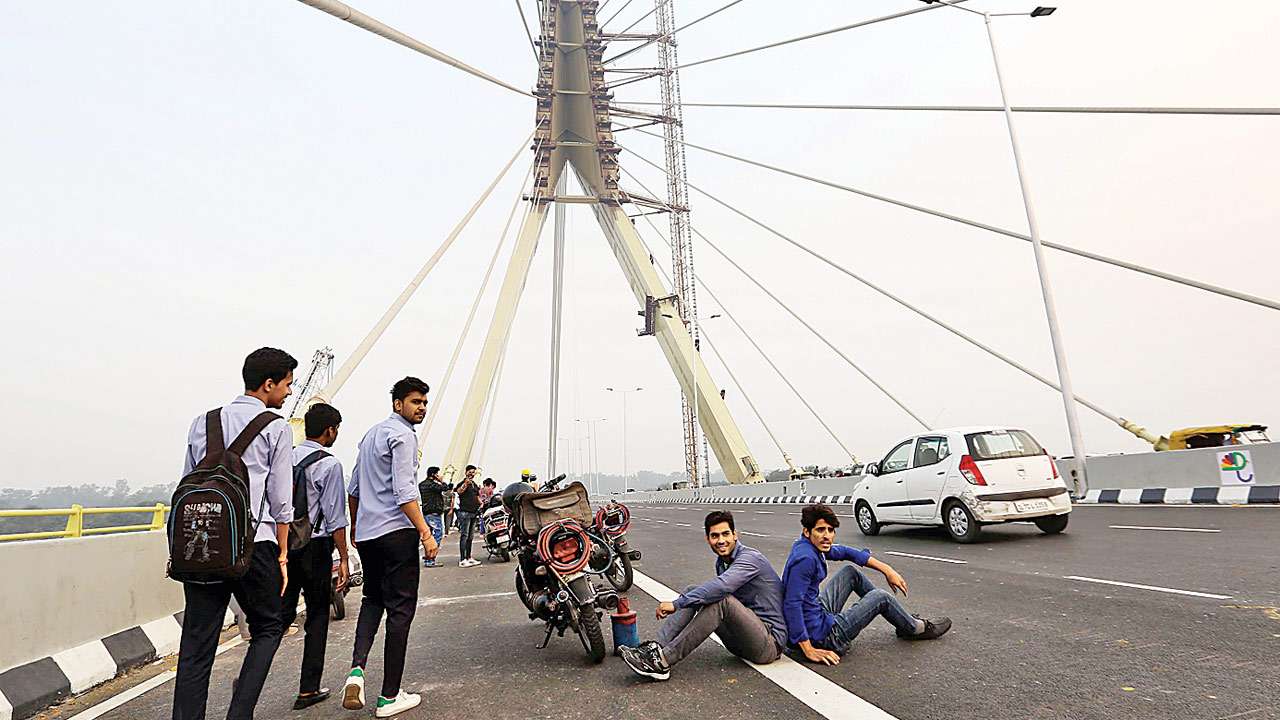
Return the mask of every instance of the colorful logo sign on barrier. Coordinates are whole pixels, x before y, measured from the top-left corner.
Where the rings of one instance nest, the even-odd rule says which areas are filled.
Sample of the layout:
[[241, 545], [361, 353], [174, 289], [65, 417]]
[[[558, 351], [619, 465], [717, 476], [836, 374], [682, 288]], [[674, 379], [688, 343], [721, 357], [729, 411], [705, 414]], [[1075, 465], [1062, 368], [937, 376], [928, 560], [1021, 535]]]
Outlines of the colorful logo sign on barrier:
[[1218, 463], [1220, 474], [1221, 485], [1252, 485], [1255, 479], [1255, 474], [1249, 450], [1234, 450], [1230, 451], [1217, 453]]

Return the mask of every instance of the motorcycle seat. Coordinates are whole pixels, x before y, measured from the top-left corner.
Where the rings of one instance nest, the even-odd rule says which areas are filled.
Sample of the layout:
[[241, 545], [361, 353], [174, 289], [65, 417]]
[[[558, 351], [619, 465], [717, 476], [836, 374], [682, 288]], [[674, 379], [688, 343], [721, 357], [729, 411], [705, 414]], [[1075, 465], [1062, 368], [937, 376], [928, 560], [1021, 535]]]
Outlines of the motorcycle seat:
[[562, 489], [546, 493], [525, 493], [518, 496], [516, 520], [522, 531], [530, 535], [534, 535], [545, 526], [562, 519], [574, 519], [588, 527], [593, 523], [593, 515], [590, 505], [588, 491], [581, 482], [575, 482]]

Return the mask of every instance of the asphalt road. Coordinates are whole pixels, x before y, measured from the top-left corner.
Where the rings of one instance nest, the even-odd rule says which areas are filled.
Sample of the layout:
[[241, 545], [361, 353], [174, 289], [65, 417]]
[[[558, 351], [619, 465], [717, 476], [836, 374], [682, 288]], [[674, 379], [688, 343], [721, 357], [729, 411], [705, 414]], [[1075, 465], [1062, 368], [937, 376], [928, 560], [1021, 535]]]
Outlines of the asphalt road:
[[[513, 595], [511, 566], [496, 564], [465, 570], [454, 565], [425, 571], [406, 672], [406, 687], [424, 694], [424, 705], [404, 718], [822, 718], [794, 697], [815, 673], [902, 720], [941, 718], [1237, 718], [1280, 719], [1280, 508], [1089, 507], [1078, 507], [1065, 534], [1045, 537], [1029, 524], [989, 528], [977, 544], [957, 546], [940, 529], [888, 528], [876, 538], [862, 538], [850, 517], [837, 541], [869, 547], [910, 582], [909, 609], [927, 616], [947, 615], [956, 623], [952, 632], [936, 642], [899, 642], [888, 624], [877, 622], [862, 633], [850, 654], [837, 667], [808, 666], [780, 685], [710, 643], [677, 667], [670, 682], [653, 683], [637, 678], [615, 657], [589, 667], [576, 637], [553, 638], [548, 649], [535, 649], [543, 634]], [[677, 589], [710, 576], [713, 560], [700, 528], [706, 506], [633, 507], [632, 544], [646, 554], [638, 569], [665, 586]], [[334, 699], [303, 712], [291, 711], [302, 645], [301, 634], [284, 638], [257, 717], [356, 718]], [[763, 551], [779, 570], [799, 530], [798, 506], [732, 506], [743, 541]], [[68, 718], [173, 666], [172, 658], [113, 682], [42, 717]], [[168, 718], [173, 684], [168, 681], [104, 715], [110, 719]], [[325, 681], [337, 691], [348, 667], [355, 620], [347, 619], [332, 626]], [[222, 717], [243, 650], [237, 646], [216, 662], [209, 704], [210, 717]], [[638, 587], [630, 592], [643, 637], [653, 636], [655, 601]], [[379, 684], [380, 645], [370, 662], [370, 700]], [[456, 559], [456, 535], [450, 535], [443, 557]], [[1182, 528], [1178, 530], [1132, 529], [1114, 526]], [[358, 596], [349, 597], [353, 617]]]

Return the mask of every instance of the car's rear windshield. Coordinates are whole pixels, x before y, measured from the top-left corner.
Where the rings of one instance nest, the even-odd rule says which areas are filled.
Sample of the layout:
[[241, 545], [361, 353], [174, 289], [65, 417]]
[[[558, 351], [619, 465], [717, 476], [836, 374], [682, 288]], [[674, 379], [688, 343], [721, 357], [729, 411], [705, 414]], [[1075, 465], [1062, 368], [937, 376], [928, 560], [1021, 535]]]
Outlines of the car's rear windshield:
[[989, 460], [1033, 456], [1045, 453], [1043, 449], [1025, 430], [994, 430], [969, 434], [965, 436], [970, 455], [976, 460]]

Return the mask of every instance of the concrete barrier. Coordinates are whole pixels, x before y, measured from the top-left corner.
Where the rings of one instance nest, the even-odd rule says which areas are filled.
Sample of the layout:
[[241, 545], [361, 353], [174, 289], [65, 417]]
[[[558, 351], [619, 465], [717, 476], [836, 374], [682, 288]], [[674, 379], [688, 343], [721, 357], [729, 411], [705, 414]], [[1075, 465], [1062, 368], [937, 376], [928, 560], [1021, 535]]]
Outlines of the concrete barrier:
[[1251, 445], [1092, 457], [1088, 458], [1088, 479], [1090, 489], [1192, 488], [1222, 486], [1219, 459], [1220, 453], [1234, 451], [1247, 451], [1251, 461], [1249, 470], [1254, 474], [1253, 486], [1280, 486], [1280, 443], [1261, 443]]
[[5, 611], [0, 617], [0, 671], [52, 655], [174, 614], [183, 608], [182, 586], [164, 576], [168, 548], [163, 531], [9, 543], [0, 545], [0, 577], [5, 578]]

